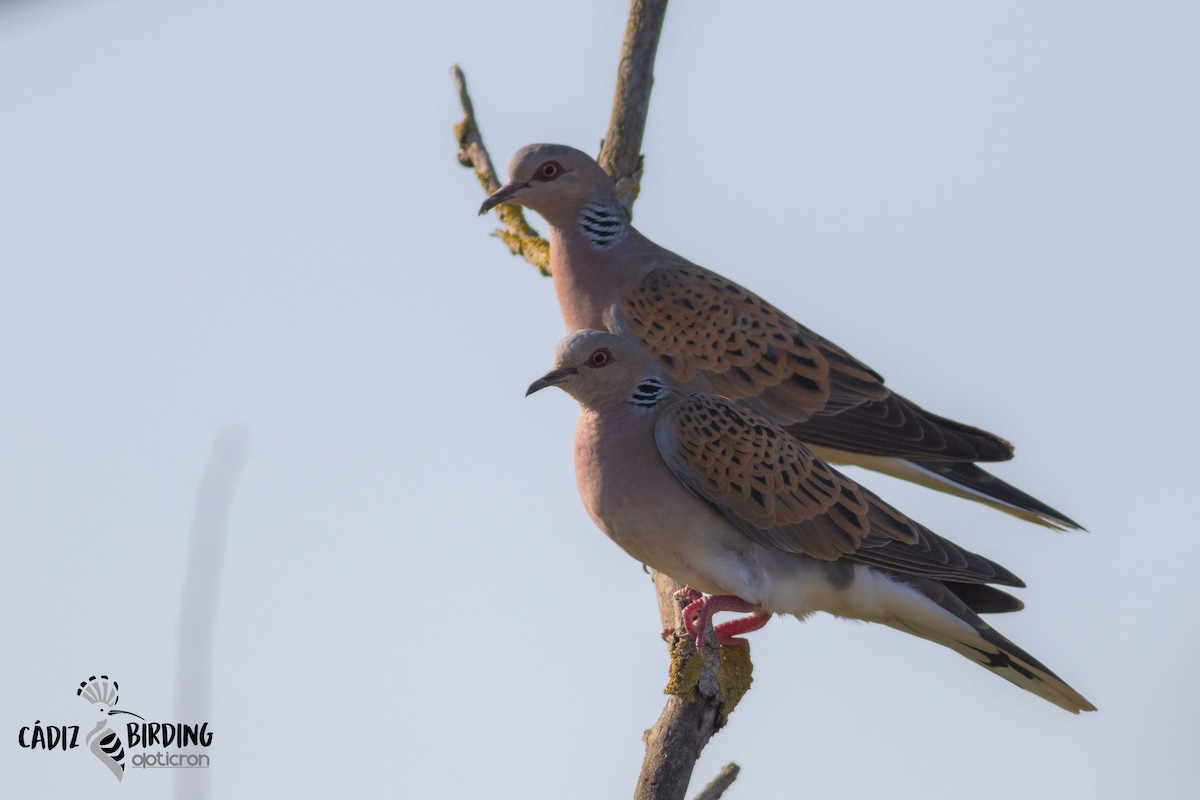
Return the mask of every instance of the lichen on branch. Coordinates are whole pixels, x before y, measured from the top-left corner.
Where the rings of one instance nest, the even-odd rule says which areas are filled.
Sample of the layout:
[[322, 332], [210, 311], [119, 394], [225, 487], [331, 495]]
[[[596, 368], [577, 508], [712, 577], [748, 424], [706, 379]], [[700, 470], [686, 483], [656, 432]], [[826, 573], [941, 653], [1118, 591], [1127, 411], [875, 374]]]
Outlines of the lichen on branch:
[[[456, 125], [454, 130], [458, 145], [458, 161], [462, 166], [473, 169], [476, 177], [487, 195], [499, 189], [501, 185], [489, 154], [485, 147], [475, 118], [473, 106], [467, 88], [465, 75], [459, 65], [454, 65], [451, 70], [465, 117]], [[494, 209], [504, 226], [493, 234], [503, 241], [513, 254], [521, 256], [545, 276], [549, 276], [549, 243], [528, 224], [520, 207], [512, 204], [501, 204]]]

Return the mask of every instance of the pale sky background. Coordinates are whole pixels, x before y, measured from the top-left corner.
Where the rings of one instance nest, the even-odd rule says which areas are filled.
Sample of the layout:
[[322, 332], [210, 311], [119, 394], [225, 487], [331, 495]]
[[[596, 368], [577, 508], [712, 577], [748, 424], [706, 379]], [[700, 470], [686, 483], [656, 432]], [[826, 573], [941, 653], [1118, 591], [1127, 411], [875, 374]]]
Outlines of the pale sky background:
[[[22, 751], [15, 742], [22, 725], [91, 719], [74, 688], [101, 671], [121, 680], [123, 707], [173, 721], [176, 627], [194, 496], [219, 429], [240, 424], [251, 446], [231, 517], [216, 634], [211, 781], [215, 797], [629, 797], [642, 756], [641, 734], [660, 713], [666, 665], [650, 579], [586, 519], [570, 467], [576, 404], [558, 392], [523, 398], [563, 332], [550, 284], [490, 237], [476, 180], [456, 164], [452, 127], [460, 117], [448, 67], [465, 66], [486, 141], [499, 165], [529, 141], [561, 141], [595, 152], [607, 124], [627, 4], [514, 0], [500, 3], [29, 1], [0, 3], [0, 595], [6, 688], [0, 706], [0, 795], [16, 798], [162, 798], [170, 795], [170, 771], [131, 771], [119, 785], [90, 754]], [[1102, 709], [1076, 718], [932, 644], [888, 630], [833, 620], [777, 620], [753, 637], [755, 685], [698, 765], [693, 792], [732, 759], [744, 767], [732, 798], [1172, 798], [1195, 796], [1200, 615], [1192, 455], [1197, 446], [1196, 270], [1200, 264], [1200, 6], [1193, 2], [675, 3], [667, 13], [645, 146], [646, 174], [634, 224], [660, 243], [751, 287], [882, 372], [894, 388], [937, 412], [996, 431], [1018, 444], [1018, 458], [995, 471], [1087, 525], [1091, 533], [1057, 535], [983, 508], [862, 472], [855, 476], [932, 529], [1009, 567], [1028, 582], [1025, 611], [991, 620]]]

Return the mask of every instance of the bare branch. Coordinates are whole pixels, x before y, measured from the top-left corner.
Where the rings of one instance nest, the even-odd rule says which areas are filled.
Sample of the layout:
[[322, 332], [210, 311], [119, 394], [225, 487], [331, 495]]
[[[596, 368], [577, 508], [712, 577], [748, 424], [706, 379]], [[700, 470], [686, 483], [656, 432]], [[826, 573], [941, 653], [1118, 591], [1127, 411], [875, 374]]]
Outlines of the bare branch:
[[[636, 800], [682, 800], [701, 751], [713, 734], [724, 726], [730, 713], [751, 685], [752, 669], [748, 648], [718, 647], [710, 623], [705, 644], [698, 654], [691, 636], [668, 634], [671, 657], [667, 704], [655, 725], [645, 733], [646, 754], [635, 794]], [[610, 123], [598, 160], [616, 184], [618, 199], [629, 218], [639, 193], [643, 166], [641, 150], [653, 81], [653, 68], [668, 0], [632, 0], [619, 63], [616, 90]], [[460, 163], [473, 169], [488, 194], [501, 187], [474, 118], [474, 112], [461, 69], [456, 65], [452, 70], [465, 116], [456, 128]], [[496, 207], [506, 227], [496, 233], [511, 249], [548, 275], [549, 245], [528, 225], [518, 207], [504, 204]], [[653, 574], [664, 628], [683, 633], [682, 604], [673, 594], [683, 586], [664, 574]], [[737, 765], [729, 765], [701, 796], [707, 800], [716, 800], [737, 775]]]
[[723, 767], [716, 777], [699, 793], [691, 800], [720, 800], [726, 790], [737, 778], [740, 768], [738, 764], [731, 762]]
[[[660, 718], [645, 735], [646, 753], [635, 793], [635, 800], [682, 800], [701, 752], [711, 737], [726, 723], [728, 716], [749, 687], [753, 670], [748, 648], [718, 647], [710, 623], [703, 650], [698, 654], [690, 636], [686, 636], [681, 613], [685, 603], [674, 596], [683, 586], [668, 576], [655, 572], [654, 579], [663, 627], [676, 632], [667, 636], [671, 652], [671, 671], [666, 693], [670, 695]], [[597, 161], [615, 180], [619, 202], [632, 220], [632, 207], [638, 196], [643, 168], [642, 145], [653, 84], [653, 68], [668, 0], [632, 0], [618, 68], [617, 84], [609, 127]]]
[[664, 593], [669, 597], [677, 584], [667, 576], [655, 572], [654, 578], [665, 623], [673, 632], [666, 635], [671, 653], [670, 677], [665, 692], [670, 695], [659, 720], [645, 733], [646, 753], [634, 796], [636, 800], [683, 800], [696, 762], [709, 739], [727, 723], [729, 715], [751, 685], [752, 667], [748, 648], [718, 647], [710, 623], [702, 651], [698, 654], [691, 637], [686, 634], [681, 613], [688, 601], [671, 597], [667, 604], [662, 601]]
[[[473, 106], [467, 89], [465, 75], [458, 65], [454, 65], [451, 70], [465, 117], [455, 127], [455, 134], [459, 144], [458, 159], [461, 165], [473, 169], [486, 194], [494, 193], [501, 185], [476, 123]], [[495, 209], [505, 227], [493, 233], [506, 244], [514, 255], [519, 255], [539, 270], [542, 275], [549, 276], [549, 244], [527, 222], [519, 205], [501, 204]]]
[[641, 149], [653, 83], [653, 67], [666, 11], [667, 0], [631, 0], [630, 12], [620, 57], [614, 103], [609, 126], [598, 160], [601, 166], [613, 177], [616, 184], [618, 200], [632, 220], [632, 207], [638, 196], [643, 168]]

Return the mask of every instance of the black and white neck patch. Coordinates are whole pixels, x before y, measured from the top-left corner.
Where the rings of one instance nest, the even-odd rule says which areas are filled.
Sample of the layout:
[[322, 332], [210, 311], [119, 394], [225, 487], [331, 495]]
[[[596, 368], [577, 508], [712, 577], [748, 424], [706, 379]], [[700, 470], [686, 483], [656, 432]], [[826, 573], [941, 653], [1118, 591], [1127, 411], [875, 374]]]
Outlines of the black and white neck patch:
[[663, 382], [656, 378], [648, 378], [640, 382], [629, 397], [630, 404], [638, 408], [651, 409], [665, 398], [668, 392], [667, 387]]
[[594, 248], [601, 250], [609, 249], [626, 236], [627, 229], [624, 214], [618, 206], [599, 203], [589, 203], [584, 208], [578, 220], [579, 226], [585, 237]]

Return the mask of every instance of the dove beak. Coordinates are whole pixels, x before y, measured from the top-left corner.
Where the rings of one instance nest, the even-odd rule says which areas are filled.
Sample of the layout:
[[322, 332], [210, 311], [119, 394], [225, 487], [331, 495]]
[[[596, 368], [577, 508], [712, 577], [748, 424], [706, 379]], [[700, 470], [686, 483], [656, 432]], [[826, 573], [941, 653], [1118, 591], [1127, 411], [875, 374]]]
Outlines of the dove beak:
[[565, 367], [552, 370], [531, 384], [527, 389], [526, 396], [528, 396], [547, 387], [557, 385], [563, 382], [569, 377], [578, 373], [577, 369], [573, 367]]
[[486, 213], [497, 205], [503, 203], [508, 202], [519, 192], [529, 186], [529, 182], [510, 182], [491, 194], [483, 203], [480, 208], [479, 212], [480, 216]]

